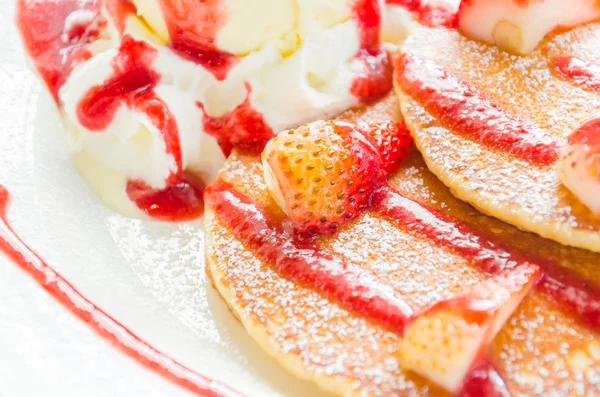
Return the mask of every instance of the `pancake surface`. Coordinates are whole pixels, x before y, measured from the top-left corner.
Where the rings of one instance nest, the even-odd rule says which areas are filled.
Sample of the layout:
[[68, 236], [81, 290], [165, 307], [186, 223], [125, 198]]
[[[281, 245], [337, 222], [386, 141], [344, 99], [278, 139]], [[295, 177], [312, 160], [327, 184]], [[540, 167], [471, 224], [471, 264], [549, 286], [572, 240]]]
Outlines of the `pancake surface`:
[[[396, 89], [406, 123], [429, 169], [461, 199], [473, 205], [483, 212], [524, 229], [564, 244], [600, 252], [600, 220], [560, 183], [556, 173], [556, 160], [546, 164], [527, 160], [503, 150], [496, 149], [449, 127], [438, 115], [427, 109], [396, 79]], [[593, 87], [565, 78], [555, 71], [552, 61], [558, 57], [573, 56], [592, 65], [600, 65], [600, 24], [594, 23], [554, 35], [538, 46], [537, 50], [527, 56], [512, 55], [494, 47], [467, 39], [457, 32], [445, 29], [421, 29], [408, 39], [403, 48], [404, 54], [428, 61], [469, 84], [505, 111], [532, 125], [560, 145], [571, 132], [585, 122], [600, 115], [600, 93]], [[464, 113], [460, 118], [469, 119], [478, 115]]]
[[[400, 396], [446, 395], [445, 391], [409, 371], [404, 371], [397, 354], [400, 335], [343, 307], [313, 290], [281, 276], [270, 263], [262, 261], [253, 249], [236, 236], [235, 225], [225, 223], [222, 210], [207, 198], [206, 217], [207, 270], [216, 288], [235, 315], [259, 345], [297, 376], [315, 382], [323, 389], [339, 395]], [[591, 327], [578, 320], [535, 288], [527, 296], [493, 341], [489, 355], [512, 394], [592, 395], [600, 392], [600, 337]], [[372, 280], [390, 287], [417, 311], [433, 303], [457, 294], [489, 277], [469, 260], [419, 233], [403, 228], [373, 211], [368, 211], [353, 222], [343, 227], [336, 236], [319, 238], [319, 243], [324, 250], [353, 268], [364, 272]], [[410, 199], [438, 210], [503, 243], [551, 260], [596, 284], [600, 282], [600, 255], [588, 251], [565, 247], [481, 214], [470, 206], [454, 198], [449, 191], [426, 167], [418, 152], [413, 151], [389, 181], [393, 188]], [[233, 153], [218, 179], [227, 182], [236, 191], [274, 212], [280, 211], [267, 191], [259, 158]], [[385, 120], [399, 118], [397, 102], [393, 96], [364, 111], [346, 112], [341, 119]]]

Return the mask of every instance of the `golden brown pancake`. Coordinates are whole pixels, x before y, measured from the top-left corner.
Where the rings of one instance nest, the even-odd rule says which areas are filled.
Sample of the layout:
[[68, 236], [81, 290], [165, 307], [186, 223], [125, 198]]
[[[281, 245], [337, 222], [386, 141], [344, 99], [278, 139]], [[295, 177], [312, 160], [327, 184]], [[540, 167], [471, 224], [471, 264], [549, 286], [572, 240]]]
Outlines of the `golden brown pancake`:
[[[396, 90], [406, 122], [429, 169], [459, 198], [473, 205], [483, 212], [519, 227], [564, 244], [600, 252], [600, 217], [596, 216], [559, 182], [556, 172], [556, 162], [541, 164], [523, 159], [513, 154], [482, 143], [472, 137], [448, 127], [437, 114], [414, 99], [401, 84], [396, 81]], [[600, 65], [600, 24], [594, 23], [556, 34], [539, 45], [536, 51], [526, 56], [512, 55], [497, 48], [465, 38], [459, 32], [445, 29], [421, 29], [407, 40], [403, 48], [404, 54], [431, 62], [445, 70], [448, 74], [462, 79], [507, 112], [531, 123], [560, 143], [576, 128], [589, 119], [600, 116], [600, 93], [557, 73], [551, 62], [559, 56], [574, 56], [593, 65]], [[474, 117], [468, 113], [463, 117]]]
[[[235, 226], [225, 222], [219, 210], [207, 199], [206, 218], [206, 245], [207, 271], [214, 285], [233, 313], [259, 345], [293, 374], [337, 395], [386, 396], [442, 396], [448, 393], [412, 372], [403, 370], [397, 354], [401, 335], [378, 323], [362, 317], [312, 289], [282, 276], [271, 263], [263, 262], [251, 247], [236, 237]], [[535, 288], [527, 296], [493, 341], [488, 353], [512, 395], [563, 395], [576, 396], [593, 395], [600, 392], [600, 337], [595, 331]], [[328, 253], [389, 286], [417, 310], [461, 292], [489, 276], [464, 257], [424, 236], [392, 222], [373, 211], [367, 211], [357, 219], [343, 227], [337, 235], [319, 238], [319, 243]], [[428, 171], [419, 153], [414, 150], [389, 181], [390, 185], [408, 198], [436, 209], [506, 244], [553, 261], [594, 283], [600, 282], [600, 255], [584, 250], [566, 247], [484, 215], [454, 197], [446, 186]], [[228, 160], [219, 177], [245, 196], [275, 212], [280, 211], [267, 191], [260, 160], [256, 157], [235, 153]], [[399, 118], [396, 99], [390, 96], [366, 110], [346, 112], [341, 119], [386, 120]]]

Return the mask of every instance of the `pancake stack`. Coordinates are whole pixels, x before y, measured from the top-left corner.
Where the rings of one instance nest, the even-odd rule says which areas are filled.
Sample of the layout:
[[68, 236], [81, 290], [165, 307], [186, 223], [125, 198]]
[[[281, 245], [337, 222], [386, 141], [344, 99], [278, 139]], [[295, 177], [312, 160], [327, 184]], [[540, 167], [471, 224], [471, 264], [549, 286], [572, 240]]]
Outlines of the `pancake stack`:
[[360, 125], [404, 121], [416, 144], [369, 205], [331, 233], [303, 236], [297, 234], [264, 176], [261, 158], [235, 151], [206, 193], [206, 245], [207, 271], [213, 284], [249, 334], [290, 372], [334, 394], [364, 396], [523, 395], [590, 396], [600, 392], [600, 220], [559, 182], [556, 169], [563, 140], [600, 108], [600, 93], [560, 73], [557, 60], [568, 55], [600, 66], [600, 25], [593, 23], [549, 36], [533, 53], [521, 57], [466, 38], [452, 28], [424, 28], [415, 33], [395, 56], [395, 92], [370, 105], [341, 114], [334, 122]]

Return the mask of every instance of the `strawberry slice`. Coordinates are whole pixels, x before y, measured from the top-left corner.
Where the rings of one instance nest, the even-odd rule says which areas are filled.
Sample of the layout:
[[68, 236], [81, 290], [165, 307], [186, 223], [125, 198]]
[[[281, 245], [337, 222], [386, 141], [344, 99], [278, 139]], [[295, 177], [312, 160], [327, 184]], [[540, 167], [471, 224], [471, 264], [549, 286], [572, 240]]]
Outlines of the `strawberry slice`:
[[569, 1], [551, 0], [463, 0], [460, 6], [458, 16], [458, 25], [462, 31], [473, 38], [494, 44], [506, 50], [519, 53], [528, 53], [533, 51], [546, 34], [560, 27], [573, 27], [591, 21], [600, 17], [600, 4], [595, 0], [573, 0]]
[[475, 286], [466, 293], [434, 304], [421, 314], [407, 327], [398, 351], [402, 366], [419, 374], [452, 392], [458, 391], [464, 379], [506, 321], [517, 307], [538, 278], [539, 268], [528, 263], [524, 263], [497, 275]]
[[595, 119], [584, 124], [572, 133], [563, 149], [563, 158], [558, 167], [558, 171], [561, 182], [585, 204], [595, 214], [600, 215], [600, 119]]
[[336, 232], [341, 225], [356, 217], [363, 210], [371, 205], [374, 190], [382, 186], [388, 174], [398, 169], [399, 163], [408, 153], [412, 140], [403, 124], [388, 122], [370, 125], [362, 123], [358, 124], [339, 121], [317, 121], [300, 127], [296, 129], [283, 132], [269, 142], [262, 154], [265, 177], [270, 192], [295, 226], [295, 230], [301, 233], [317, 234], [331, 234]]
[[390, 175], [399, 169], [401, 161], [407, 156], [412, 144], [412, 139], [408, 132], [404, 123], [397, 123], [390, 121], [380, 123], [364, 124], [360, 126], [363, 134], [368, 138], [375, 147], [383, 162], [384, 171], [386, 175]]

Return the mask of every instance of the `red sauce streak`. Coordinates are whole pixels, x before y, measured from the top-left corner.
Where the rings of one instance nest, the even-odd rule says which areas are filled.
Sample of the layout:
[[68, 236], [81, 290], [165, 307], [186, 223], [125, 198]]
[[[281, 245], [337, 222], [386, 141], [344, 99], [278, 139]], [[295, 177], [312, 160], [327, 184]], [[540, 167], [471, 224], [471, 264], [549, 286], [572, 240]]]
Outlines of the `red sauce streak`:
[[[96, 39], [107, 23], [100, 13], [98, 4], [96, 0], [63, 0], [59, 1], [43, 0], [36, 1], [26, 0], [18, 0], [17, 7], [17, 24], [24, 42], [25, 49], [32, 60], [38, 72], [56, 101], [58, 102], [58, 92], [75, 66], [90, 57], [87, 46]], [[65, 27], [68, 16], [77, 11], [81, 11], [81, 15], [88, 17], [75, 22]]]
[[[393, 291], [348, 266], [320, 249], [314, 240], [303, 240], [291, 232], [284, 215], [276, 215], [236, 190], [226, 182], [218, 180], [207, 188], [205, 199], [220, 218], [230, 226], [233, 233], [263, 260], [273, 265], [283, 277], [311, 287], [361, 315], [384, 324], [401, 334], [408, 322], [417, 316], [404, 300]], [[476, 231], [469, 226], [438, 210], [425, 206], [405, 197], [389, 188], [383, 188], [376, 191], [374, 210], [405, 229], [422, 235], [441, 246], [456, 252], [488, 274], [497, 274], [524, 264], [531, 266], [523, 269], [539, 269], [541, 273], [535, 287], [557, 305], [596, 331], [600, 333], [600, 288], [572, 271], [546, 259], [535, 258], [517, 250], [511, 249]], [[490, 363], [485, 359], [478, 362], [465, 380], [461, 396], [509, 396], [501, 378]]]
[[[387, 326], [399, 334], [403, 334], [405, 326], [415, 318], [415, 314], [409, 305], [391, 289], [375, 280], [368, 275], [343, 263], [320, 249], [314, 240], [298, 239], [297, 235], [289, 232], [292, 228], [287, 224], [283, 215], [277, 215], [238, 191], [225, 181], [217, 180], [206, 188], [205, 200], [238, 238], [260, 258], [273, 266], [278, 273], [287, 279], [307, 286], [335, 300], [348, 309]], [[502, 389], [503, 382], [492, 366], [488, 366], [486, 378], [478, 372], [468, 377], [468, 390], [478, 390], [486, 393]], [[500, 394], [477, 394], [482, 397], [494, 397]]]
[[381, 10], [378, 0], [356, 0], [353, 7], [353, 16], [358, 26], [360, 41], [360, 49], [355, 57], [360, 60], [363, 66], [362, 73], [353, 80], [351, 87], [351, 93], [358, 98], [363, 103], [371, 102], [384, 95], [391, 90], [393, 79], [393, 66], [388, 53], [380, 47], [379, 33], [381, 25]]
[[138, 208], [142, 209], [151, 217], [157, 220], [174, 221], [183, 221], [192, 220], [198, 218], [203, 214], [204, 210], [203, 194], [204, 190], [204, 182], [194, 175], [183, 173], [183, 175], [176, 180], [170, 183], [164, 189], [155, 189], [149, 186], [142, 181], [136, 180], [129, 181], [126, 187], [126, 192], [129, 198], [134, 201]]
[[213, 74], [216, 79], [221, 80], [225, 79], [229, 70], [238, 62], [238, 57], [228, 52], [220, 50], [216, 45], [216, 36], [220, 28], [225, 24], [227, 17], [222, 0], [206, 0], [202, 1], [194, 0], [159, 0], [170, 38], [169, 45], [178, 55], [185, 59], [201, 65]]
[[6, 213], [9, 196], [8, 191], [0, 184], [0, 250], [25, 271], [31, 275], [36, 282], [67, 309], [88, 325], [96, 332], [139, 363], [152, 371], [198, 395], [208, 397], [242, 397], [242, 395], [226, 386], [203, 376], [180, 364], [142, 340], [121, 324], [96, 306], [78, 291], [64, 278], [28, 247], [14, 232], [7, 220]]
[[600, 92], [600, 66], [589, 62], [580, 58], [568, 55], [554, 57], [551, 63], [558, 76], [571, 81], [575, 84], [587, 90], [596, 92]]
[[509, 397], [510, 394], [502, 378], [501, 378], [493, 364], [487, 359], [485, 358], [479, 361], [464, 380], [461, 389], [457, 394], [458, 397]]
[[153, 70], [152, 63], [156, 56], [157, 51], [147, 43], [134, 40], [131, 36], [125, 35], [121, 43], [118, 54], [114, 59], [112, 65], [115, 73], [100, 85], [92, 87], [80, 100], [77, 107], [77, 115], [81, 124], [89, 130], [98, 131], [105, 129], [112, 121], [118, 108], [124, 103], [131, 108], [136, 108], [143, 105], [146, 101], [155, 99], [153, 90], [160, 78], [159, 74]]
[[[99, 0], [36, 0], [18, 0], [17, 9], [17, 22], [25, 47], [35, 66], [54, 98], [58, 103], [58, 92], [76, 65], [89, 59], [91, 55], [87, 49], [88, 45], [96, 40], [102, 30], [106, 28], [107, 21], [101, 13]], [[127, 15], [135, 14], [135, 9], [129, 0], [105, 0], [103, 4], [106, 8], [118, 30], [123, 32]]]
[[77, 116], [83, 126], [93, 131], [101, 131], [110, 124], [119, 108], [124, 104], [130, 108], [146, 114], [161, 133], [166, 146], [166, 153], [172, 155], [175, 160], [176, 167], [166, 179], [166, 187], [162, 189], [155, 189], [138, 180], [129, 181], [125, 191], [133, 202], [150, 216], [156, 219], [172, 221], [182, 221], [194, 219], [203, 214], [203, 184], [191, 176], [183, 173], [182, 166], [182, 158], [178, 128], [174, 117], [165, 103], [154, 93], [154, 89], [161, 76], [152, 67], [157, 51], [145, 42], [136, 40], [127, 34], [122, 39], [118, 54], [113, 61], [114, 74], [101, 85], [93, 87], [81, 98], [77, 108]]
[[247, 95], [243, 102], [231, 111], [221, 116], [216, 117], [212, 117], [207, 114], [202, 103], [198, 102], [197, 103], [203, 113], [203, 130], [216, 138], [225, 156], [229, 156], [233, 148], [237, 148], [249, 153], [257, 155], [261, 153], [268, 141], [274, 136], [274, 132], [264, 118], [262, 114], [255, 109], [250, 102], [251, 86], [246, 82]]
[[583, 323], [600, 333], [600, 287], [590, 282], [572, 271], [546, 259], [533, 257], [517, 250], [511, 249], [483, 234], [477, 232], [467, 225], [440, 211], [415, 202], [390, 189], [381, 189], [376, 211], [392, 220], [402, 228], [421, 234], [442, 247], [449, 249], [462, 256], [485, 272], [494, 274], [522, 263], [529, 263], [539, 267], [543, 272], [536, 285], [537, 289], [570, 314], [577, 316]]
[[248, 197], [232, 188], [227, 182], [217, 180], [206, 188], [205, 201], [215, 210], [219, 217], [231, 227], [232, 232], [250, 248], [258, 257], [274, 266], [277, 272], [286, 278], [311, 287], [323, 294], [330, 297], [351, 310], [386, 325], [396, 332], [402, 333], [407, 322], [413, 314], [411, 307], [388, 286], [383, 285], [358, 269], [352, 268], [320, 249], [313, 240], [302, 240], [290, 233], [291, 227], [285, 224], [283, 217], [275, 215], [263, 206], [254, 202]]
[[541, 164], [551, 164], [559, 159], [560, 145], [549, 133], [530, 122], [506, 111], [486, 97], [480, 90], [461, 79], [451, 75], [434, 63], [411, 55], [403, 54], [396, 59], [396, 81], [404, 92], [418, 102], [430, 113], [450, 129], [491, 147], [508, 152], [523, 160]]

